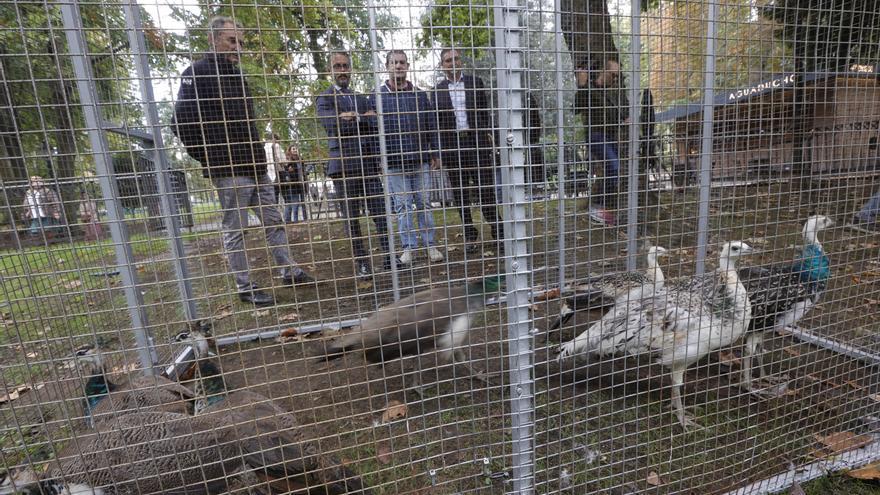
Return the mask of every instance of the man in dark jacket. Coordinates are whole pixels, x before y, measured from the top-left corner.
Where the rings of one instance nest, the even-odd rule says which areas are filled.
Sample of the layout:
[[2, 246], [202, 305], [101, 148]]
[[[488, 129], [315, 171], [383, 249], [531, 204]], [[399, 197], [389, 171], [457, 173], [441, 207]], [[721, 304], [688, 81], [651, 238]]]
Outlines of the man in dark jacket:
[[173, 130], [185, 146], [188, 154], [203, 165], [203, 176], [210, 179], [217, 190], [223, 215], [222, 220], [224, 248], [242, 301], [258, 305], [274, 304], [273, 296], [260, 290], [250, 281], [247, 256], [244, 250], [243, 236], [248, 216], [247, 207], [252, 209], [265, 228], [267, 241], [276, 264], [282, 267], [282, 279], [285, 285], [315, 282], [312, 278], [291, 260], [286, 233], [278, 210], [274, 187], [267, 174], [267, 157], [257, 128], [253, 102], [245, 78], [238, 65], [244, 34], [235, 21], [227, 17], [217, 17], [211, 20], [208, 40], [212, 52], [195, 62], [181, 74], [181, 84], [176, 103]]
[[492, 117], [489, 93], [480, 77], [463, 74], [460, 54], [457, 50], [448, 48], [441, 51], [441, 67], [447, 77], [434, 89], [434, 102], [437, 112], [441, 143], [443, 164], [448, 173], [455, 201], [459, 205], [467, 249], [474, 252], [480, 248], [476, 243], [480, 231], [474, 226], [470, 206], [480, 204], [484, 220], [490, 227], [494, 240], [499, 241], [499, 218], [494, 184], [495, 172]]
[[[329, 59], [334, 85], [316, 98], [317, 114], [328, 136], [329, 160], [326, 171], [333, 182], [337, 195], [342, 201], [348, 235], [351, 240], [356, 263], [356, 273], [359, 278], [368, 278], [371, 274], [369, 252], [364, 243], [359, 217], [370, 215], [375, 224], [383, 252], [388, 253], [389, 243], [383, 188], [380, 177], [378, 127], [377, 115], [369, 99], [364, 95], [353, 92], [349, 87], [351, 80], [351, 58], [347, 52], [332, 52]], [[384, 265], [386, 270], [391, 268], [390, 256], [386, 254]]]
[[422, 241], [432, 262], [442, 261], [445, 257], [434, 245], [434, 220], [431, 211], [427, 188], [430, 184], [430, 167], [439, 168], [441, 163], [434, 110], [426, 93], [413, 85], [407, 78], [409, 66], [406, 54], [400, 50], [391, 50], [386, 57], [386, 65], [390, 78], [379, 88], [378, 95], [373, 96], [374, 106], [376, 97], [381, 98], [388, 170], [388, 186], [397, 218], [402, 250], [399, 261], [402, 266], [412, 263], [414, 249], [418, 248], [418, 237], [414, 229], [412, 219], [414, 207], [421, 229]]
[[582, 115], [587, 132], [591, 160], [604, 163], [604, 175], [590, 212], [590, 220], [607, 225], [616, 225], [616, 217], [610, 210], [617, 206], [620, 162], [620, 142], [627, 139], [626, 125], [629, 121], [628, 112], [628, 102], [624, 90], [620, 84], [620, 65], [615, 59], [595, 62], [587, 71], [581, 70], [577, 71], [577, 81], [578, 91], [576, 97], [575, 110]]

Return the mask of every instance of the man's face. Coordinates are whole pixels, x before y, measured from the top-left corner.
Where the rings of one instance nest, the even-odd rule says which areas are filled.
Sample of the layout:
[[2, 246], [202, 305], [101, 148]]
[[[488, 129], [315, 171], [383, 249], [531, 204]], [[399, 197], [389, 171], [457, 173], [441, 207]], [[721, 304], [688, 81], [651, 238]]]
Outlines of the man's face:
[[223, 29], [215, 31], [211, 37], [211, 43], [214, 53], [224, 58], [231, 63], [238, 63], [240, 60], [240, 54], [244, 44], [243, 37], [243, 32], [230, 23], [227, 23]]
[[391, 78], [398, 82], [402, 82], [406, 80], [407, 73], [409, 65], [406, 54], [393, 53], [387, 63], [387, 69]]
[[444, 54], [441, 63], [441, 67], [449, 80], [456, 81], [461, 73], [462, 63], [460, 55], [457, 50], [450, 50]]
[[604, 87], [614, 87], [619, 86], [620, 80], [620, 65], [614, 61], [607, 61], [605, 67], [605, 68], [596, 79], [597, 85]]
[[350, 85], [351, 71], [351, 65], [350, 60], [347, 56], [340, 54], [336, 54], [331, 59], [331, 70], [332, 76], [336, 84], [341, 88], [346, 88]]
[[31, 176], [30, 181], [32, 188], [37, 189], [42, 188], [43, 184], [42, 178], [38, 177], [32, 177]]

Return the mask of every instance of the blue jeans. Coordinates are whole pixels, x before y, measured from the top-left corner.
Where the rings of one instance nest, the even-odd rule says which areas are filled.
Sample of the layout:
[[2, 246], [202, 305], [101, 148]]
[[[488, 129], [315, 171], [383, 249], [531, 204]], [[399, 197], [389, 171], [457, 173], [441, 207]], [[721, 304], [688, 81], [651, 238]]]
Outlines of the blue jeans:
[[302, 210], [302, 217], [303, 221], [309, 220], [306, 207], [303, 201], [303, 194], [292, 194], [285, 198], [285, 204], [283, 217], [286, 222], [297, 222], [299, 217], [298, 212]]
[[413, 224], [413, 208], [415, 208], [422, 235], [422, 241], [426, 247], [434, 245], [434, 219], [430, 210], [429, 195], [426, 189], [431, 182], [430, 175], [430, 167], [424, 163], [420, 169], [403, 171], [389, 171], [388, 180], [388, 186], [392, 201], [393, 209], [397, 216], [398, 230], [402, 249], [414, 249], [418, 247], [418, 237]]
[[611, 196], [616, 196], [618, 190], [619, 168], [618, 142], [603, 133], [591, 133], [589, 143], [589, 149], [591, 161], [601, 161], [604, 166], [604, 175], [598, 191], [598, 201], [594, 201], [605, 208]]
[[860, 222], [869, 223], [875, 223], [878, 219], [878, 214], [880, 214], [880, 192], [876, 192], [855, 216]]

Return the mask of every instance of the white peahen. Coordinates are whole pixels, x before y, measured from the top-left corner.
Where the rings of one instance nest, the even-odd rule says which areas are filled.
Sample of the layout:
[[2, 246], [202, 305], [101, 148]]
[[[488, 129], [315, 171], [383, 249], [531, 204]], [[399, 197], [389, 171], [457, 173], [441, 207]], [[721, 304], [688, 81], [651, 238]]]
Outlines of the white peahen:
[[740, 241], [726, 242], [721, 252], [719, 266], [715, 273], [716, 282], [712, 290], [688, 290], [663, 284], [658, 287], [654, 285], [643, 285], [618, 298], [614, 306], [601, 319], [571, 341], [560, 347], [558, 356], [560, 360], [582, 353], [604, 356], [620, 353], [632, 355], [650, 354], [655, 357], [656, 362], [670, 369], [672, 384], [672, 404], [679, 422], [685, 430], [697, 424], [685, 413], [681, 398], [681, 390], [686, 369], [711, 352], [736, 342], [747, 330], [751, 316], [751, 305], [736, 270], [736, 262], [743, 255], [753, 251], [749, 245]]

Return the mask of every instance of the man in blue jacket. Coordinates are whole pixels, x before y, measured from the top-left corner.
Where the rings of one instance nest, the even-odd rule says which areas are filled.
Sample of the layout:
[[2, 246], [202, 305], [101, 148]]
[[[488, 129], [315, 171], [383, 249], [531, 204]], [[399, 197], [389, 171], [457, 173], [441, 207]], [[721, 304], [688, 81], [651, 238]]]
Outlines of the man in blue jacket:
[[[388, 253], [389, 243], [384, 194], [380, 176], [378, 129], [378, 121], [376, 111], [367, 97], [352, 91], [349, 87], [351, 80], [351, 59], [348, 52], [332, 52], [329, 59], [334, 85], [317, 97], [316, 105], [318, 116], [328, 136], [329, 160], [326, 173], [333, 181], [337, 195], [342, 201], [347, 231], [351, 241], [356, 263], [356, 273], [359, 278], [366, 279], [371, 275], [369, 252], [364, 243], [359, 217], [368, 215], [375, 223], [380, 245], [384, 253]], [[384, 265], [386, 270], [391, 267], [390, 256], [386, 254]]]
[[[462, 223], [464, 227], [464, 239], [468, 250], [473, 252], [480, 249], [476, 242], [480, 232], [473, 224], [471, 205], [481, 205], [484, 222], [489, 225], [495, 242], [500, 241], [499, 230], [499, 220], [494, 182], [495, 170], [493, 139], [493, 122], [489, 91], [480, 78], [462, 73], [461, 55], [457, 49], [446, 48], [441, 51], [441, 67], [447, 77], [434, 89], [434, 102], [437, 113], [441, 139], [443, 167], [448, 171], [454, 197], [459, 206]], [[497, 251], [501, 250], [502, 244], [498, 243]]]
[[274, 304], [274, 296], [258, 289], [250, 280], [248, 261], [243, 242], [243, 227], [247, 225], [247, 208], [252, 208], [264, 227], [268, 244], [276, 264], [282, 267], [282, 280], [285, 285], [311, 283], [315, 280], [295, 264], [290, 257], [288, 241], [281, 216], [278, 210], [274, 187], [267, 174], [267, 159], [263, 143], [257, 128], [254, 107], [246, 79], [238, 66], [243, 42], [243, 30], [232, 18], [216, 17], [211, 20], [208, 39], [212, 52], [195, 62], [182, 73], [172, 129], [184, 144], [189, 155], [202, 164], [203, 175], [211, 180], [217, 190], [221, 207], [224, 250], [235, 278], [240, 300], [257, 305]]
[[434, 221], [430, 209], [429, 195], [426, 189], [430, 184], [430, 167], [440, 168], [441, 162], [434, 110], [426, 93], [413, 85], [407, 78], [409, 66], [406, 54], [400, 50], [391, 50], [386, 57], [386, 66], [390, 78], [379, 88], [378, 95], [381, 99], [385, 137], [388, 173], [388, 185], [397, 219], [402, 251], [399, 261], [402, 265], [411, 264], [414, 250], [418, 247], [418, 237], [413, 227], [412, 211], [415, 207], [422, 234], [422, 240], [432, 262], [442, 261], [444, 257], [434, 244]]

